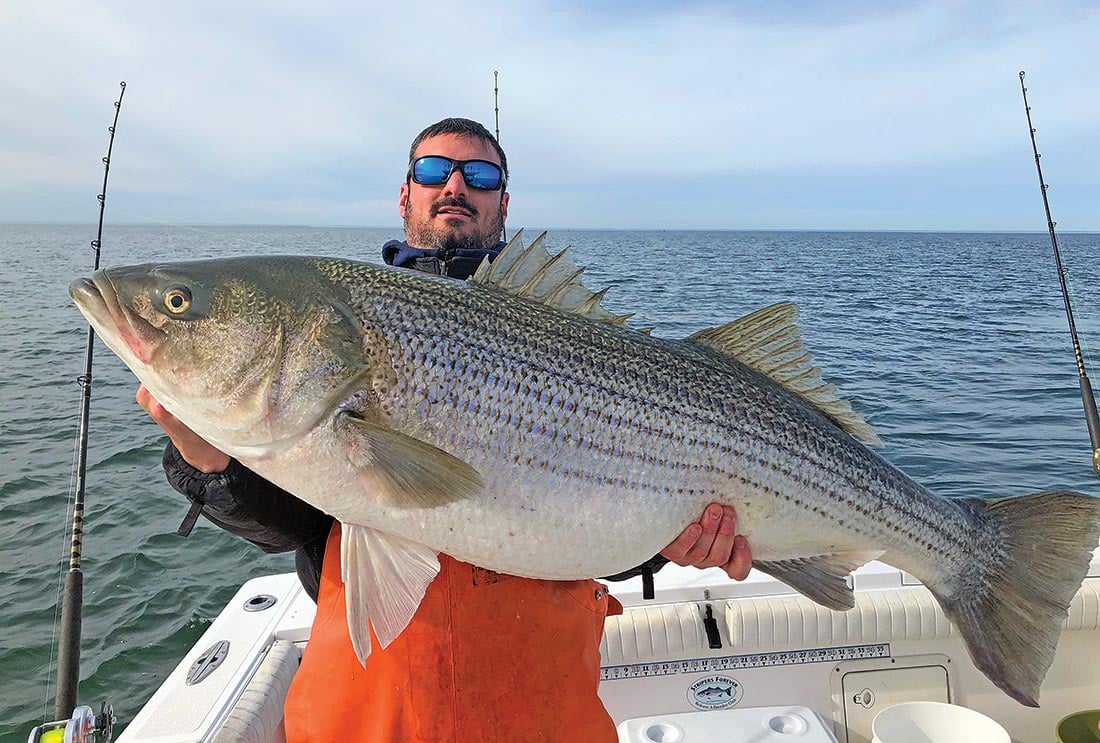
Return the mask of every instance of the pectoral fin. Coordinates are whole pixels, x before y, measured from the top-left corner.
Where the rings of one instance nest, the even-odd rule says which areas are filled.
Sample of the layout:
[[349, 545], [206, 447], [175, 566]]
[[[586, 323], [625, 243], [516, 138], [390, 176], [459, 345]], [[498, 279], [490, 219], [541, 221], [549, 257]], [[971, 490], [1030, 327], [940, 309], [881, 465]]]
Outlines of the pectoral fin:
[[847, 576], [858, 567], [881, 556], [883, 551], [854, 552], [816, 556], [774, 562], [754, 561], [753, 566], [794, 588], [812, 600], [831, 610], [850, 610], [855, 605], [853, 591], [847, 580]]
[[481, 492], [484, 483], [479, 473], [467, 463], [432, 445], [368, 420], [345, 414], [339, 417], [336, 424], [343, 438], [346, 456], [358, 469], [365, 482], [367, 492], [375, 494], [386, 505], [402, 508], [433, 508], [472, 497]]
[[341, 524], [341, 567], [344, 584], [348, 626], [353, 648], [359, 660], [364, 665], [371, 651], [370, 625], [381, 645], [384, 649], [405, 629], [419, 606], [428, 586], [438, 573], [440, 567], [436, 551], [423, 545], [361, 525]]

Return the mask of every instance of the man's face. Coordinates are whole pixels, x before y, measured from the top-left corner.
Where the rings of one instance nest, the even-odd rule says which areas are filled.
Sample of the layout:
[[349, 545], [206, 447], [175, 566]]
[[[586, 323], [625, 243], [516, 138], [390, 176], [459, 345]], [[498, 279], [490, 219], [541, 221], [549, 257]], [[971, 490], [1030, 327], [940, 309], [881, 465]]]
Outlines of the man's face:
[[[406, 241], [414, 248], [462, 248], [481, 249], [497, 247], [507, 214], [508, 195], [500, 190], [488, 191], [469, 188], [457, 168], [444, 184], [432, 186], [418, 184], [409, 179], [401, 185], [398, 208], [404, 222]], [[414, 158], [430, 155], [438, 155], [457, 160], [481, 159], [500, 165], [500, 160], [490, 143], [476, 138], [452, 134], [443, 134], [423, 140], [417, 148]]]

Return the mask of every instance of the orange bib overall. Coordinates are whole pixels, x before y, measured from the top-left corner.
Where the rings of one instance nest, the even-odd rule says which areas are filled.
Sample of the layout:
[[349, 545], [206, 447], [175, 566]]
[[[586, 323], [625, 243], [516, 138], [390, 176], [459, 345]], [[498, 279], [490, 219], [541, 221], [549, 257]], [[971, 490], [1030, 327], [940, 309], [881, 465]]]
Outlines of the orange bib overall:
[[285, 725], [288, 743], [343, 741], [349, 743], [438, 743], [478, 741], [600, 743], [616, 741], [615, 727], [597, 695], [600, 665], [599, 645], [606, 613], [621, 613], [621, 607], [597, 581], [544, 581], [497, 574], [439, 554], [441, 567], [408, 627], [385, 650], [380, 648], [372, 630], [372, 651], [364, 669], [355, 657], [347, 629], [344, 586], [340, 577], [340, 526], [335, 525], [329, 536], [322, 568], [317, 613], [302, 663], [291, 685], [285, 705]]

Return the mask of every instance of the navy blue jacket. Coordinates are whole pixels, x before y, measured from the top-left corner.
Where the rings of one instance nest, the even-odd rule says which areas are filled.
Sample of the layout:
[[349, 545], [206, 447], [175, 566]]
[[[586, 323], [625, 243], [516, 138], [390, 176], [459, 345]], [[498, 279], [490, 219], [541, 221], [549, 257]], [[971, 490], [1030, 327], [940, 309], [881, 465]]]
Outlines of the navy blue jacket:
[[449, 251], [442, 249], [423, 249], [411, 247], [405, 242], [391, 239], [382, 246], [382, 257], [386, 264], [461, 279], [465, 279], [472, 275], [486, 257], [492, 262], [505, 245], [501, 241], [495, 249], [460, 249]]

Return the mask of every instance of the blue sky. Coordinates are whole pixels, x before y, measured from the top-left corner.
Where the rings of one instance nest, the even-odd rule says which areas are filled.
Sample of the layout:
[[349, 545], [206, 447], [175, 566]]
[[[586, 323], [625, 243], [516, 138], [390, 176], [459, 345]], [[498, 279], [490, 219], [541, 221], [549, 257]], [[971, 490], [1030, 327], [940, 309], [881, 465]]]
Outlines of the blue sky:
[[94, 221], [108, 126], [121, 79], [127, 82], [109, 188], [108, 219], [117, 222], [399, 226], [395, 205], [410, 140], [422, 127], [447, 115], [468, 116], [493, 127], [493, 70], [500, 70], [501, 138], [512, 166], [510, 226], [616, 228], [1042, 230], [1045, 225], [1017, 77], [1025, 69], [1054, 214], [1062, 230], [1100, 231], [1100, 6], [1090, 2], [580, 2], [386, 3], [210, 2], [169, 3], [8, 0], [0, 7], [0, 101], [0, 221]]

